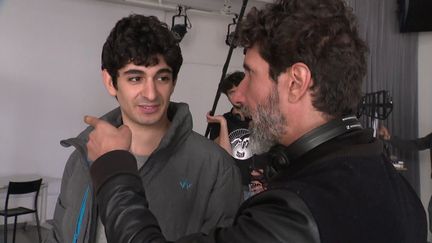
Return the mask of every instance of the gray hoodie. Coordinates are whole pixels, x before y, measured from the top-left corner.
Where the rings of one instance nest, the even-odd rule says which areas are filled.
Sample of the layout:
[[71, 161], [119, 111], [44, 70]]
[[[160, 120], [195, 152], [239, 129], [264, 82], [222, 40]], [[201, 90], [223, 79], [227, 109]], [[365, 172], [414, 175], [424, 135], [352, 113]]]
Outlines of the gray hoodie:
[[[171, 122], [171, 126], [156, 149], [149, 157], [147, 161], [139, 171], [149, 203], [149, 207], [156, 217], [161, 226], [161, 230], [168, 240], [174, 240], [184, 235], [196, 232], [202, 232], [207, 233], [212, 227], [230, 225], [241, 202], [242, 195], [240, 174], [230, 155], [213, 142], [200, 135], [192, 130], [192, 118], [187, 104], [171, 102], [168, 111], [168, 116]], [[69, 158], [66, 164], [62, 180], [62, 184], [54, 215], [53, 229], [46, 242], [95, 242], [97, 222], [97, 211], [89, 171], [89, 167], [92, 162], [87, 160], [86, 143], [92, 128], [88, 127], [77, 137], [61, 141], [62, 145], [66, 147], [72, 146], [76, 149]], [[120, 126], [122, 122], [120, 109], [118, 108], [101, 117], [115, 126]]]

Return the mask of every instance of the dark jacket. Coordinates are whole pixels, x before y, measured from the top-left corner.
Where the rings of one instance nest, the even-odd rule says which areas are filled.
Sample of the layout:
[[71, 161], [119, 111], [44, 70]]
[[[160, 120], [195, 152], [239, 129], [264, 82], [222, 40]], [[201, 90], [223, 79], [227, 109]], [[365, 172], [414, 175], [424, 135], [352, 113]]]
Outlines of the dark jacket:
[[[215, 229], [208, 234], [198, 233], [181, 238], [176, 242], [240, 242], [255, 242], [259, 243], [288, 242], [300, 243], [305, 242], [340, 243], [426, 243], [426, 218], [424, 210], [418, 197], [401, 175], [397, 173], [390, 163], [382, 154], [382, 143], [372, 138], [370, 131], [361, 130], [342, 135], [319, 146], [291, 163], [289, 167], [269, 184], [269, 189], [245, 201], [237, 213], [236, 219], [231, 227]], [[113, 242], [166, 242], [152, 214], [142, 202], [146, 201], [145, 191], [140, 186], [140, 180], [136, 173], [134, 157], [124, 151], [113, 151], [96, 160], [95, 165], [109, 166], [111, 170], [98, 173], [92, 169], [91, 173], [97, 189], [97, 200], [102, 212], [102, 219], [107, 229], [107, 238]], [[120, 165], [129, 164], [129, 172], [120, 174], [117, 169]], [[128, 192], [128, 196], [122, 198], [118, 194]], [[124, 205], [111, 210], [116, 205]]]
[[[170, 127], [155, 150], [137, 173], [139, 177], [140, 185], [144, 187], [147, 193], [148, 206], [156, 216], [163, 232], [169, 239], [176, 239], [183, 235], [195, 232], [209, 232], [214, 226], [226, 226], [231, 224], [242, 199], [241, 178], [238, 170], [229, 154], [213, 142], [198, 134], [192, 130], [192, 118], [187, 104], [171, 102], [168, 111], [168, 116], [171, 122]], [[47, 242], [95, 242], [98, 213], [94, 199], [94, 193], [89, 170], [92, 162], [87, 160], [86, 141], [93, 128], [89, 127], [77, 137], [62, 141], [65, 146], [74, 146], [76, 149], [67, 162], [63, 177], [61, 190], [56, 207], [53, 223], [53, 232], [49, 236]], [[120, 109], [115, 109], [102, 118], [115, 126], [122, 125]], [[109, 169], [102, 166], [98, 169], [102, 171]]]

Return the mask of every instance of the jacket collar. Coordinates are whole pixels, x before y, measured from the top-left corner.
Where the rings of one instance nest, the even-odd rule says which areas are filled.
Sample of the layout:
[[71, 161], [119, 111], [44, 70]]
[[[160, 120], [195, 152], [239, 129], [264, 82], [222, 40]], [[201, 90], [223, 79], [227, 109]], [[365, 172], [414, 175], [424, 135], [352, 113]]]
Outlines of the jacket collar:
[[[168, 118], [170, 119], [171, 123], [170, 127], [162, 139], [157, 149], [153, 153], [160, 151], [170, 150], [173, 149], [180, 144], [189, 136], [192, 131], [192, 117], [190, 113], [188, 105], [185, 103], [170, 102], [168, 109]], [[60, 144], [65, 147], [74, 146], [86, 159], [87, 153], [86, 144], [88, 140], [89, 133], [93, 130], [93, 127], [88, 126], [85, 130], [80, 133], [77, 137], [61, 140]], [[104, 115], [100, 118], [108, 122], [114, 126], [118, 127], [123, 124], [122, 120], [120, 107], [117, 107]]]

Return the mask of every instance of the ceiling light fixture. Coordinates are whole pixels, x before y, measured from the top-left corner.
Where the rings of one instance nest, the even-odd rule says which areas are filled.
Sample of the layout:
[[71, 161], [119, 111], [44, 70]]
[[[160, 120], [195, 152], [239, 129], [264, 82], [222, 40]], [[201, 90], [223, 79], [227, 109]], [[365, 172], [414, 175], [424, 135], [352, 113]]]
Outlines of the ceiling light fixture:
[[228, 25], [226, 39], [225, 38], [225, 42], [228, 46], [232, 46], [231, 45], [235, 48], [237, 47], [238, 43], [238, 38], [235, 31], [236, 29], [237, 22], [238, 16], [236, 13], [234, 19], [233, 17], [233, 22]]
[[[171, 30], [177, 42], [180, 42], [188, 31], [186, 30], [192, 28], [192, 25], [186, 13], [187, 9], [187, 7], [179, 5], [178, 8], [178, 14], [177, 14], [172, 17], [172, 21]], [[176, 19], [180, 22], [176, 24]]]

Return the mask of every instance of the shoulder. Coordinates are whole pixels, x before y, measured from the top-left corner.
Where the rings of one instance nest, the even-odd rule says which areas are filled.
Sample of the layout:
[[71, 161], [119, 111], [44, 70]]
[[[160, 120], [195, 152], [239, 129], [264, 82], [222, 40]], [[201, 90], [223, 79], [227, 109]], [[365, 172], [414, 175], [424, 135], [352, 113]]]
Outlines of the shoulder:
[[209, 156], [214, 156], [217, 158], [222, 158], [231, 157], [228, 153], [212, 140], [209, 139], [200, 134], [194, 131], [192, 131], [186, 142], [189, 146], [193, 146], [190, 148], [194, 148], [194, 150], [200, 151]]
[[84, 156], [79, 150], [75, 150], [69, 157], [66, 163], [63, 173], [62, 180], [63, 182], [67, 181], [71, 181], [72, 185], [70, 186], [77, 187], [80, 183], [86, 184], [84, 183], [89, 183], [89, 178], [90, 178], [88, 173], [89, 169], [89, 165], [87, 161], [88, 160], [84, 160]]
[[192, 131], [189, 137], [189, 140], [191, 140], [191, 142], [198, 142], [203, 143], [203, 146], [207, 146], [211, 147], [217, 145], [211, 140], [198, 133], [194, 131]]
[[262, 192], [248, 199], [240, 209], [241, 210], [247, 210], [253, 208], [265, 207], [280, 208], [280, 209], [287, 208], [293, 209], [300, 212], [310, 217], [311, 213], [309, 209], [306, 205], [304, 201], [293, 191], [282, 188], [277, 188], [275, 189], [270, 189]]
[[217, 144], [213, 141], [193, 131], [192, 132], [186, 141], [184, 145], [190, 154], [196, 157], [201, 158], [203, 162], [215, 163], [229, 167], [234, 166], [234, 162], [230, 154], [229, 154]]

